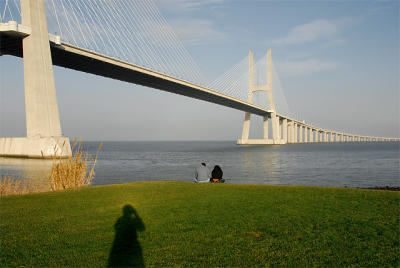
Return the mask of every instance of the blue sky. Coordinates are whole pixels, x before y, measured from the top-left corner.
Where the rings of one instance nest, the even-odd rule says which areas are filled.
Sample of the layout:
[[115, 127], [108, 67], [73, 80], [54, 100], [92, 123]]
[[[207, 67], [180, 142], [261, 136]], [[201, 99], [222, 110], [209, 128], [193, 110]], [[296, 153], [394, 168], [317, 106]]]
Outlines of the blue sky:
[[[213, 80], [247, 55], [250, 48], [257, 58], [262, 57], [268, 48], [272, 48], [272, 54], [290, 109], [297, 118], [325, 128], [367, 135], [400, 137], [399, 91], [399, 1], [239, 1], [217, 0], [156, 0], [163, 15], [172, 26], [206, 77]], [[152, 89], [55, 67], [54, 71], [63, 133], [69, 137], [79, 136], [86, 140], [235, 140], [240, 136], [244, 116], [243, 112]], [[0, 136], [25, 136], [23, 82], [23, 67], [21, 59], [3, 56], [0, 61]], [[261, 137], [261, 118], [253, 116], [252, 125], [252, 137]]]

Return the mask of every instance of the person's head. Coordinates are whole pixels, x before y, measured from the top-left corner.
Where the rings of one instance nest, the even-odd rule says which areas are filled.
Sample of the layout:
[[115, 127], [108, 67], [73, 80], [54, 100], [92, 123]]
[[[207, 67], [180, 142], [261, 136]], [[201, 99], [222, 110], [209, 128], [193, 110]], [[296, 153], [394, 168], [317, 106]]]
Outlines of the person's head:
[[124, 216], [129, 216], [133, 214], [137, 215], [136, 214], [136, 211], [134, 209], [131, 205], [125, 205], [123, 208], [123, 212]]
[[214, 170], [221, 170], [220, 166], [219, 165], [215, 165], [214, 168]]
[[206, 165], [203, 161], [201, 164], [202, 166], [206, 166]]

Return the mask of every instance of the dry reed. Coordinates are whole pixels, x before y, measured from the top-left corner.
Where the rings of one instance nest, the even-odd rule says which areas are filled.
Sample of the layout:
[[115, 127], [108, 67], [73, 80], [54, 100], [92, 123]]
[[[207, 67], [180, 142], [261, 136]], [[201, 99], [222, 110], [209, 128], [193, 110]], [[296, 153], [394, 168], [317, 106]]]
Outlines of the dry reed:
[[30, 185], [25, 182], [26, 181], [19, 180], [15, 180], [14, 177], [10, 176], [4, 176], [0, 181], [0, 196], [14, 195], [21, 194], [25, 194], [31, 192], [31, 190]]
[[74, 188], [90, 185], [95, 174], [94, 170], [97, 160], [98, 153], [103, 145], [101, 143], [97, 150], [96, 155], [94, 158], [88, 153], [84, 151], [80, 140], [78, 144], [76, 137], [72, 148], [74, 152], [73, 156], [66, 159], [62, 159], [56, 155], [56, 147], [55, 152], [52, 158], [53, 162], [51, 172], [48, 178], [50, 185], [51, 190], [58, 190]]

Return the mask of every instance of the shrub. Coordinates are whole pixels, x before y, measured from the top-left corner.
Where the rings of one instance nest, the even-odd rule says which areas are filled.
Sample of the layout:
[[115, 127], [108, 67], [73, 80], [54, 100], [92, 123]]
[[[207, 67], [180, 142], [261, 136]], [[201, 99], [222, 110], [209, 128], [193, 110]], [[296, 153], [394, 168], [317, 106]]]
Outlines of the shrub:
[[102, 142], [99, 146], [97, 150], [96, 155], [94, 158], [88, 153], [84, 151], [80, 140], [78, 144], [76, 137], [73, 146], [72, 145], [73, 156], [63, 159], [56, 155], [56, 147], [55, 152], [52, 158], [53, 162], [51, 172], [48, 178], [50, 185], [51, 190], [58, 190], [81, 187], [82, 186], [86, 186], [90, 184], [95, 174], [94, 170], [97, 160], [98, 153], [102, 146]]

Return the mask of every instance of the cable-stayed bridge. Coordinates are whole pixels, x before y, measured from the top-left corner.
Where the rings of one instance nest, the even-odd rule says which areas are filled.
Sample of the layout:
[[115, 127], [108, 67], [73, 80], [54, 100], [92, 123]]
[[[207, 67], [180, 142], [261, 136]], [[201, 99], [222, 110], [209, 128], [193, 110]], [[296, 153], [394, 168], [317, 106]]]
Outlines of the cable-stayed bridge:
[[[0, 155], [36, 157], [48, 157], [56, 153], [61, 156], [67, 156], [71, 154], [69, 139], [62, 135], [54, 83], [52, 64], [59, 66], [171, 92], [240, 110], [245, 112], [243, 131], [237, 144], [279, 144], [317, 142], [374, 141], [386, 141], [399, 139], [358, 135], [330, 130], [307, 124], [291, 116], [272, 61], [270, 49], [265, 57], [254, 63], [252, 52], [213, 82], [209, 82], [203, 75], [195, 62], [161, 14], [156, 5], [150, 0], [137, 1], [121, 0], [2, 0], [0, 7], [1, 16], [0, 33], [0, 55], [12, 55], [24, 58], [24, 73], [27, 137], [19, 138], [0, 138]], [[250, 121], [251, 114], [263, 116], [263, 139], [249, 139]], [[259, 94], [264, 100], [264, 104], [255, 104], [254, 100]]]

